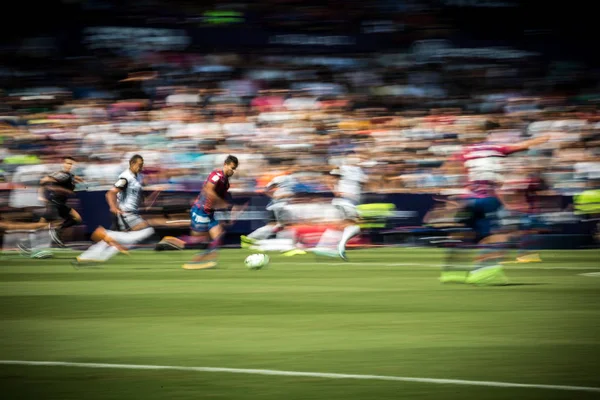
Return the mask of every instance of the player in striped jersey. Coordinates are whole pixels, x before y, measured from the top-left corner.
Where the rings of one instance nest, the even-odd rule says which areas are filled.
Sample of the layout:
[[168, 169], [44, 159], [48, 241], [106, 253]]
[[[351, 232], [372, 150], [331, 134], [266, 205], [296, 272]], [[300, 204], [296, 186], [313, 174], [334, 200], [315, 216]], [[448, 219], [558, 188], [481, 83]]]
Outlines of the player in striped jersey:
[[195, 201], [190, 212], [191, 226], [191, 237], [205, 237], [208, 235], [211, 241], [207, 250], [197, 255], [189, 262], [183, 265], [183, 269], [206, 269], [216, 267], [217, 251], [225, 231], [223, 227], [215, 217], [215, 211], [223, 209], [233, 210], [233, 206], [229, 192], [229, 179], [235, 172], [239, 164], [237, 157], [230, 155], [225, 159], [222, 169], [217, 169], [211, 172], [205, 181], [202, 189]]
[[548, 140], [547, 135], [513, 144], [505, 145], [486, 143], [468, 146], [459, 156], [453, 159], [451, 163], [458, 164], [467, 177], [467, 186], [468, 194], [463, 196], [461, 209], [458, 213], [461, 222], [473, 231], [475, 237], [471, 240], [478, 245], [480, 251], [475, 268], [467, 270], [461, 266], [454, 266], [458, 249], [453, 247], [449, 252], [446, 265], [443, 270], [440, 280], [444, 282], [462, 282], [476, 284], [494, 284], [507, 282], [502, 267], [499, 263], [503, 255], [502, 248], [506, 239], [503, 235], [493, 235], [498, 225], [498, 212], [502, 207], [502, 203], [497, 194], [498, 189], [502, 180], [502, 160], [510, 154], [527, 150]]

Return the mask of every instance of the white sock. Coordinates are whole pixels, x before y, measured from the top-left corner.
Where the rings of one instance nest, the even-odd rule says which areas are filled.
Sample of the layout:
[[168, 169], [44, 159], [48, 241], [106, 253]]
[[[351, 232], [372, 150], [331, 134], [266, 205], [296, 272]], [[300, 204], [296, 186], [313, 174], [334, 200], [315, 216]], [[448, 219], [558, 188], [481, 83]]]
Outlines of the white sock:
[[360, 233], [360, 227], [357, 225], [350, 225], [352, 226], [347, 226], [344, 230], [339, 244], [339, 248], [343, 248], [345, 249], [347, 242], [353, 237]]
[[106, 230], [108, 236], [115, 240], [122, 245], [132, 245], [140, 242], [151, 236], [154, 232], [154, 229], [150, 227], [137, 231], [122, 232]]
[[51, 238], [48, 229], [41, 229], [36, 231], [29, 234], [30, 241], [31, 245], [31, 250], [34, 251], [42, 249], [51, 247]]
[[266, 225], [264, 226], [259, 228], [254, 231], [248, 235], [248, 239], [249, 238], [256, 240], [260, 240], [267, 239], [276, 231], [277, 225]]
[[340, 240], [341, 236], [341, 232], [337, 230], [327, 229], [321, 236], [319, 241], [316, 247], [319, 248], [326, 248], [330, 249], [335, 248]]
[[256, 248], [264, 251], [287, 251], [291, 250], [295, 248], [294, 243], [291, 239], [264, 239], [266, 240], [261, 240], [257, 243]]
[[78, 258], [82, 260], [93, 261], [106, 261], [119, 252], [117, 248], [110, 246], [104, 241], [101, 241], [89, 247], [85, 252], [81, 254]]

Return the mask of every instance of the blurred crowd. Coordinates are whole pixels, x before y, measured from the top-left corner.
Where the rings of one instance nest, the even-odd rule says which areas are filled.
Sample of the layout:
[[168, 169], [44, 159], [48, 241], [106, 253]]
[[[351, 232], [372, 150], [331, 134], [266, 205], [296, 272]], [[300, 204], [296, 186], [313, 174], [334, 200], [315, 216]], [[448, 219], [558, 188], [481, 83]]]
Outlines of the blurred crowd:
[[[444, 168], [444, 162], [470, 144], [482, 142], [510, 143], [548, 133], [553, 138], [542, 147], [507, 159], [507, 169], [514, 174], [533, 166], [545, 177], [551, 189], [566, 194], [576, 193], [600, 176], [600, 116], [597, 111], [599, 72], [576, 63], [546, 63], [535, 54], [502, 48], [459, 51], [443, 40], [420, 40], [409, 50], [336, 55], [259, 51], [236, 52], [148, 51], [115, 52], [100, 47], [80, 58], [48, 59], [42, 64], [2, 70], [0, 100], [0, 168], [4, 185], [28, 185], [59, 166], [64, 155], [77, 158], [76, 173], [86, 180], [80, 187], [89, 190], [110, 186], [133, 153], [144, 156], [147, 182], [175, 189], [197, 189], [211, 170], [218, 167], [229, 153], [240, 158], [240, 166], [232, 183], [232, 191], [258, 192], [271, 175], [286, 171], [300, 172], [314, 190], [328, 190], [329, 171], [344, 163], [360, 163], [368, 177], [366, 192], [440, 192], [459, 189], [464, 182], [463, 172]], [[260, 8], [241, 8], [247, 18], [258, 12], [260, 23], [312, 32], [326, 26], [329, 32], [347, 32], [353, 27], [384, 32], [396, 29], [427, 28], [426, 36], [443, 35], [445, 27], [430, 19], [433, 14], [421, 12], [417, 2], [378, 2], [376, 15], [353, 1], [349, 13], [353, 18], [340, 19], [333, 1], [302, 7], [294, 15], [294, 2], [272, 2]], [[382, 11], [393, 14], [385, 25]], [[237, 16], [226, 14], [228, 23]], [[195, 15], [188, 8], [183, 15]]]
[[[146, 161], [146, 177], [150, 183], [196, 187], [229, 153], [240, 157], [240, 166], [232, 187], [240, 192], [257, 190], [263, 177], [283, 169], [308, 172], [315, 178], [342, 163], [359, 161], [369, 176], [366, 191], [435, 191], [461, 186], [462, 176], [443, 168], [444, 161], [468, 144], [486, 141], [509, 143], [542, 134], [552, 134], [552, 140], [541, 149], [511, 158], [508, 164], [544, 166], [543, 172], [553, 189], [566, 192], [582, 189], [588, 179], [600, 177], [600, 121], [593, 99], [582, 106], [577, 100], [590, 89], [586, 87], [574, 93], [553, 92], [548, 76], [524, 76], [506, 66], [472, 64], [467, 60], [448, 60], [444, 63], [422, 64], [409, 55], [337, 57], [313, 56], [272, 56], [254, 57], [231, 54], [180, 57], [176, 59], [153, 54], [151, 60], [93, 59], [79, 61], [82, 74], [65, 77], [65, 86], [22, 88], [5, 92], [2, 100], [0, 165], [4, 182], [25, 183], [33, 171], [43, 173], [44, 165], [60, 165], [61, 157], [69, 155], [78, 159], [78, 173], [85, 179], [87, 189], [111, 184], [132, 154], [141, 153]], [[135, 70], [115, 83], [93, 73], [100, 65], [114, 73]]]

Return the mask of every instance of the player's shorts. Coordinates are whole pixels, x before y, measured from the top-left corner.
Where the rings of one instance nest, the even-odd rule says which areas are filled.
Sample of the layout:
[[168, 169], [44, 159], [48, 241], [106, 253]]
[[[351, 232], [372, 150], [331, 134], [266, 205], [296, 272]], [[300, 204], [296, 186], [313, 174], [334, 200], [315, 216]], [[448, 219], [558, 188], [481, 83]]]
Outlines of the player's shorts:
[[123, 214], [117, 215], [113, 215], [113, 220], [111, 230], [120, 231], [126, 232], [139, 225], [146, 222], [140, 215], [136, 213], [124, 212]]
[[190, 216], [191, 224], [190, 226], [191, 230], [198, 232], [207, 232], [211, 229], [219, 224], [219, 221], [215, 217], [214, 213], [207, 213], [202, 209], [194, 206], [190, 211]]
[[342, 198], [334, 198], [331, 203], [338, 211], [340, 215], [340, 219], [345, 220], [358, 220], [359, 216], [357, 209], [356, 204], [350, 200]]
[[65, 219], [69, 218], [70, 214], [72, 208], [63, 203], [55, 202], [50, 200], [47, 204], [45, 213], [44, 214], [44, 218], [49, 221], [54, 221], [58, 219]]
[[502, 208], [502, 204], [498, 198], [490, 196], [481, 198], [468, 198], [463, 209], [457, 215], [458, 221], [464, 224], [475, 232], [477, 242], [490, 235], [499, 227], [499, 212]]
[[287, 202], [283, 201], [272, 201], [267, 205], [266, 209], [268, 213], [269, 222], [278, 222], [284, 224], [288, 222], [290, 216], [286, 216], [286, 209], [285, 209]]

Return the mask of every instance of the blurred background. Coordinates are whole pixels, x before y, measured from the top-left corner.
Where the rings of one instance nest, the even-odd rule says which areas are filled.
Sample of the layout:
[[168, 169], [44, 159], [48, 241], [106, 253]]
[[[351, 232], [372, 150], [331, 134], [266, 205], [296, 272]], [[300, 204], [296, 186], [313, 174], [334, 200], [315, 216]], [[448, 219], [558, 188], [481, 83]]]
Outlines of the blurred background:
[[239, 237], [264, 223], [264, 185], [273, 176], [284, 171], [298, 172], [309, 191], [326, 197], [330, 189], [330, 171], [352, 158], [359, 160], [368, 178], [365, 188], [367, 202], [394, 203], [396, 212], [384, 228], [414, 231], [439, 197], [460, 193], [466, 179], [460, 172], [442, 167], [445, 161], [462, 151], [465, 145], [490, 140], [496, 143], [511, 143], [544, 134], [553, 137], [543, 147], [510, 158], [508, 171], [518, 179], [534, 171], [546, 181], [548, 200], [543, 211], [558, 233], [579, 236], [572, 246], [588, 246], [594, 241], [581, 222], [599, 211], [597, 207], [578, 214], [573, 198], [598, 187], [600, 176], [600, 68], [595, 42], [593, 15], [583, 1], [547, 3], [510, 0], [299, 1], [289, 0], [213, 2], [146, 0], [64, 0], [39, 3], [15, 2], [14, 24], [6, 24], [1, 38], [0, 97], [0, 142], [1, 218], [6, 221], [35, 221], [37, 207], [37, 184], [43, 175], [59, 169], [64, 155], [77, 158], [75, 173], [84, 178], [72, 203], [83, 215], [86, 228], [77, 234], [83, 239], [98, 225], [109, 225], [104, 195], [135, 152], [144, 156], [147, 189], [160, 186], [166, 190], [150, 211], [167, 220], [177, 213], [184, 214], [210, 171], [221, 166], [228, 153], [236, 155], [241, 163], [231, 183], [234, 197], [251, 201], [251, 208], [230, 231]]

